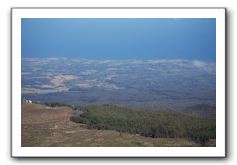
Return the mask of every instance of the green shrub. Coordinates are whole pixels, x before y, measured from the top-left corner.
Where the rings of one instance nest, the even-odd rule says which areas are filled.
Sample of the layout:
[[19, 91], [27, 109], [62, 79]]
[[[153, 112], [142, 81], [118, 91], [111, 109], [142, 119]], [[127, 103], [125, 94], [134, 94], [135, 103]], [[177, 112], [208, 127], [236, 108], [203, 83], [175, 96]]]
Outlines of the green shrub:
[[116, 106], [114, 105], [107, 104], [105, 105], [97, 105], [82, 107], [79, 109], [83, 109], [83, 114], [79, 115], [81, 116], [72, 117], [71, 120], [77, 123], [87, 124], [88, 128], [102, 129], [106, 129], [115, 130], [121, 132], [125, 132], [135, 134], [139, 134], [143, 136], [155, 138], [175, 138], [179, 137], [188, 138], [204, 146], [211, 138], [216, 138], [215, 125], [215, 118], [203, 118], [184, 113], [171, 111], [159, 111], [139, 110], [129, 109], [125, 107]]

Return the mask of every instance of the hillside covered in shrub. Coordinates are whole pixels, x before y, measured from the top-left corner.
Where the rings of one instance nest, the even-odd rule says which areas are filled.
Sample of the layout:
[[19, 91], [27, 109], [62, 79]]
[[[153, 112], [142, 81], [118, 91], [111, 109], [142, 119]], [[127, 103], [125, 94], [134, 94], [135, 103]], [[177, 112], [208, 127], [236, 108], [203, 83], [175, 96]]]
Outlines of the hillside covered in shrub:
[[73, 108], [77, 110], [83, 111], [83, 113], [79, 115], [71, 117], [71, 120], [77, 123], [81, 123], [86, 124], [88, 128], [100, 129], [109, 130], [115, 130], [120, 132], [124, 132], [134, 134], [139, 134], [143, 136], [155, 138], [185, 138], [190, 139], [204, 146], [211, 139], [216, 139], [216, 124], [215, 117], [202, 117], [183, 112], [165, 111], [136, 110], [114, 105], [107, 104], [103, 105], [93, 105]]

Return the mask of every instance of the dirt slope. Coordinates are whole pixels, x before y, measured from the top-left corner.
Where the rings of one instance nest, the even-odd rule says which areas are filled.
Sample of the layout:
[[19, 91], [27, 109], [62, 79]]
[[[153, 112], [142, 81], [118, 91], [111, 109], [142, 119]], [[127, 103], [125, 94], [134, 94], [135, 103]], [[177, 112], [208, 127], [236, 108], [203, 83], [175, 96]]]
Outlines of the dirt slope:
[[94, 146], [159, 146], [199, 146], [195, 142], [189, 141], [185, 139], [151, 138], [143, 137], [138, 135], [134, 135], [122, 133], [122, 134], [115, 131], [103, 130], [98, 130], [88, 129], [83, 125], [74, 123], [70, 120], [70, 116], [75, 112], [71, 109], [67, 107], [62, 107], [52, 108], [37, 104], [22, 104], [22, 147], [45, 147], [54, 146], [61, 147]]

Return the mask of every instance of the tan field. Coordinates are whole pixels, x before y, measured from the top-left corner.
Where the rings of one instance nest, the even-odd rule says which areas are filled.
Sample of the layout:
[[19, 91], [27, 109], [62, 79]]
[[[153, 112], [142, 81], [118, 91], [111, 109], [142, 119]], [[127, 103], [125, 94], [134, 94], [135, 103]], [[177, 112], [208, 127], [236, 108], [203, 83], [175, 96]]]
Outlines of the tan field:
[[[93, 147], [97, 146], [106, 147], [137, 147], [142, 146], [153, 147], [177, 147], [200, 146], [196, 142], [190, 141], [186, 139], [176, 138], [152, 138], [129, 134], [116, 132], [116, 131], [105, 130], [87, 129], [85, 125], [72, 122], [70, 118], [74, 113], [78, 113], [67, 107], [61, 107], [53, 108], [38, 104], [23, 103], [22, 106], [22, 147]], [[212, 146], [216, 142], [211, 140], [207, 146]]]

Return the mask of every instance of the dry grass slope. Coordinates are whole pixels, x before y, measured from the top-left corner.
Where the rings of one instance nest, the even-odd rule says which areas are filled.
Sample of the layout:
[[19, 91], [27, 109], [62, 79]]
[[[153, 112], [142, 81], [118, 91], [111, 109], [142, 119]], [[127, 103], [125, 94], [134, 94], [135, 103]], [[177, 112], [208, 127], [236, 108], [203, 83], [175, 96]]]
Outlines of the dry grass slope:
[[[71, 121], [70, 122], [70, 118], [75, 112], [71, 109], [67, 107], [61, 107], [51, 108], [43, 105], [35, 104], [22, 104], [22, 146], [25, 147], [93, 147], [97, 146], [106, 147], [139, 147], [143, 146], [152, 147], [150, 146], [160, 147], [158, 146], [167, 147], [199, 146], [199, 144], [185, 139], [177, 138], [153, 138], [145, 137], [138, 135], [134, 135], [107, 130], [101, 130], [89, 129], [85, 128], [83, 124], [77, 124]], [[215, 141], [211, 140], [208, 145], [209, 146], [215, 145]]]

